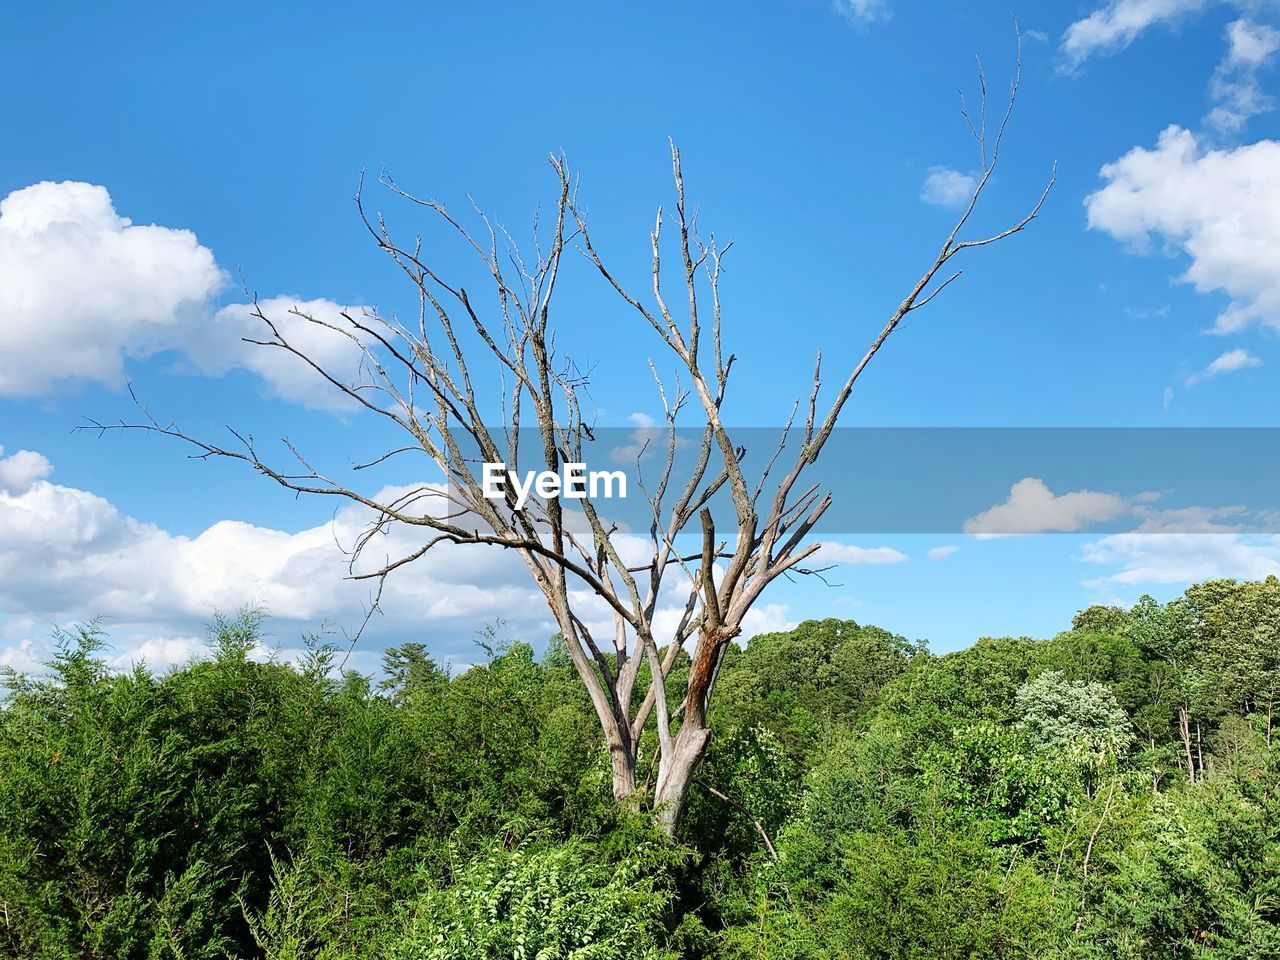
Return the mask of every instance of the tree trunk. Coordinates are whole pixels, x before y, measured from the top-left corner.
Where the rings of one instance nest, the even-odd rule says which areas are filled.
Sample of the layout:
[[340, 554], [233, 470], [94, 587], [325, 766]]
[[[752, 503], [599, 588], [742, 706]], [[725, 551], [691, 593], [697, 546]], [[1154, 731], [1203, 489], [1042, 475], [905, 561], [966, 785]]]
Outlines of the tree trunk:
[[1196, 774], [1194, 760], [1192, 752], [1192, 745], [1190, 729], [1189, 711], [1187, 706], [1184, 704], [1179, 706], [1179, 725], [1182, 742], [1184, 747], [1185, 759], [1189, 780], [1193, 784], [1196, 780]]
[[[709, 616], [700, 631], [700, 638], [692, 659], [686, 697], [683, 702], [681, 726], [660, 764], [654, 798], [654, 821], [667, 836], [674, 836], [696, 768], [705, 754], [711, 738], [706, 712], [719, 664], [725, 647], [739, 631], [736, 625], [727, 627], [721, 624], [718, 603], [714, 590], [708, 580], [705, 585]], [[714, 547], [714, 534], [708, 512], [704, 510], [704, 568], [710, 568]]]
[[610, 743], [609, 747], [611, 759], [612, 775], [612, 788], [615, 801], [621, 804], [632, 798], [636, 791], [635, 760], [634, 755], [620, 743]]
[[1196, 744], [1197, 776], [1203, 780], [1204, 769], [1204, 765], [1202, 747], [1202, 737], [1201, 726], [1199, 722], [1196, 723]]
[[711, 738], [711, 731], [700, 723], [694, 724], [686, 722], [675, 736], [669, 761], [662, 763], [655, 790], [654, 805], [655, 823], [669, 837], [674, 836], [680, 816], [683, 810], [696, 768], [705, 754]]

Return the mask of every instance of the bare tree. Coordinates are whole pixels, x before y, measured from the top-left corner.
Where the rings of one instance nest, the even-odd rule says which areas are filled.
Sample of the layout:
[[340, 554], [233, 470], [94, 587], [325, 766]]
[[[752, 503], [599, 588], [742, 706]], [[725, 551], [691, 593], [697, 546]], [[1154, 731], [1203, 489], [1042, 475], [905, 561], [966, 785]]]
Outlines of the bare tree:
[[[474, 231], [437, 201], [415, 197], [384, 175], [381, 180], [395, 195], [438, 218], [481, 263], [489, 290], [487, 304], [436, 271], [418, 240], [408, 246], [396, 240], [381, 215], [369, 217], [358, 192], [358, 212], [373, 239], [408, 279], [417, 297], [418, 315], [412, 324], [371, 310], [335, 321], [299, 312], [299, 318], [349, 340], [364, 360], [354, 383], [320, 361], [254, 304], [265, 331], [261, 346], [290, 352], [353, 403], [403, 432], [405, 445], [378, 454], [366, 467], [411, 450], [426, 453], [448, 483], [427, 483], [393, 500], [377, 500], [320, 473], [291, 444], [292, 466], [273, 465], [260, 457], [251, 439], [237, 433], [234, 447], [219, 446], [152, 419], [119, 427], [154, 431], [196, 446], [196, 456], [238, 459], [290, 491], [353, 500], [376, 517], [353, 551], [353, 563], [376, 535], [392, 528], [422, 528], [418, 548], [351, 575], [377, 582], [442, 544], [484, 544], [516, 552], [544, 596], [594, 708], [610, 755], [614, 796], [620, 802], [649, 806], [662, 829], [673, 833], [697, 767], [710, 742], [708, 711], [725, 651], [763, 591], [780, 576], [815, 572], [805, 564], [819, 547], [809, 536], [832, 501], [830, 493], [803, 479], [822, 452], [860, 376], [906, 316], [929, 303], [959, 275], [941, 273], [956, 255], [1016, 235], [1037, 217], [1054, 178], [1026, 216], [1000, 232], [971, 239], [960, 237], [994, 173], [1018, 89], [1019, 63], [1000, 122], [988, 131], [985, 79], [978, 117], [963, 112], [980, 151], [981, 172], [965, 207], [935, 256], [830, 398], [820, 403], [823, 364], [819, 353], [806, 399], [795, 402], [780, 443], [757, 478], [744, 471], [744, 452], [721, 417], [735, 359], [723, 349], [720, 285], [727, 246], [701, 239], [688, 209], [680, 153], [671, 146], [675, 201], [672, 224], [660, 207], [650, 237], [652, 285], [643, 293], [629, 291], [594, 242], [570, 169], [562, 155], [550, 158], [558, 189], [551, 226], [528, 261], [505, 231], [476, 209]], [[531, 498], [521, 507], [509, 486], [500, 502], [486, 498], [476, 462], [500, 462], [518, 472], [531, 454], [519, 441], [520, 431], [535, 431], [537, 468], [552, 471], [580, 461], [593, 435], [585, 397], [587, 378], [556, 345], [551, 311], [566, 255], [577, 249], [635, 317], [651, 327], [680, 377], [665, 385], [650, 359], [665, 415], [665, 464], [644, 491], [648, 521], [644, 562], [624, 560], [620, 533], [589, 495], [570, 513], [557, 497]], [[659, 635], [654, 625], [660, 597], [679, 591], [684, 603], [675, 628]], [[675, 475], [678, 421], [698, 436], [687, 474]], [[578, 599], [585, 593], [607, 609], [612, 628], [593, 631]], [[666, 684], [682, 650], [689, 656], [688, 681], [677, 703]], [[485, 392], [480, 363], [496, 365], [501, 388]], [[657, 753], [642, 758], [641, 741], [652, 720]], [[678, 293], [666, 290], [669, 272], [676, 274]], [[677, 257], [672, 270], [662, 256], [672, 249]], [[718, 521], [711, 507], [727, 504]]]

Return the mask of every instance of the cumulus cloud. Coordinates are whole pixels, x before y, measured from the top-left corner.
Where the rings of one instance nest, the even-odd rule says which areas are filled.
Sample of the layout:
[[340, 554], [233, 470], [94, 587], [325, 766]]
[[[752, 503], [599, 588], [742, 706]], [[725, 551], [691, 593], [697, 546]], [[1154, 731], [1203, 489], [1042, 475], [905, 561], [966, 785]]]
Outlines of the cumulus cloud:
[[976, 186], [976, 178], [947, 167], [931, 167], [922, 186], [920, 199], [929, 204], [952, 209], [963, 207], [969, 200]]
[[[144, 664], [155, 670], [163, 670], [189, 663], [208, 655], [211, 646], [207, 639], [197, 636], [159, 636], [146, 638], [108, 659], [109, 664], [117, 669], [129, 669], [138, 664]], [[258, 649], [252, 652], [256, 659], [264, 659], [270, 653], [259, 645]]]
[[1220, 333], [1235, 332], [1256, 321], [1280, 331], [1280, 141], [1266, 140], [1229, 149], [1206, 149], [1194, 133], [1174, 125], [1162, 132], [1154, 149], [1136, 147], [1100, 171], [1106, 185], [1085, 199], [1089, 227], [1103, 231], [1143, 253], [1158, 239], [1164, 250], [1185, 256], [1190, 263], [1180, 278], [1202, 293], [1221, 292], [1231, 301], [1218, 316], [1213, 330]]
[[0, 667], [6, 667], [21, 673], [30, 673], [39, 670], [47, 658], [47, 651], [37, 643], [29, 638], [25, 638], [15, 643], [8, 643], [0, 648]]
[[1262, 361], [1243, 348], [1236, 348], [1223, 353], [1202, 370], [1192, 374], [1186, 378], [1186, 385], [1191, 386], [1213, 377], [1245, 369], [1262, 366]]
[[1270, 575], [1280, 575], [1280, 535], [1241, 535], [1214, 533], [1127, 533], [1111, 535], [1085, 545], [1080, 556], [1085, 562], [1118, 567], [1115, 572], [1086, 582], [1086, 586], [1190, 583], [1212, 578], [1262, 579]]
[[1086, 17], [1070, 24], [1063, 37], [1061, 51], [1066, 66], [1070, 69], [1077, 67], [1094, 54], [1106, 54], [1122, 50], [1153, 26], [1173, 24], [1186, 15], [1200, 10], [1207, 5], [1208, 0], [1113, 0]]
[[960, 549], [958, 545], [941, 545], [928, 550], [927, 555], [930, 560], [937, 561], [944, 559], [954, 554]]
[[106, 188], [89, 184], [44, 182], [12, 192], [0, 202], [0, 310], [5, 318], [5, 336], [0, 343], [0, 394], [14, 396], [48, 393], [61, 381], [76, 379], [116, 385], [122, 380], [124, 357], [149, 355], [171, 343], [177, 329], [198, 317], [204, 305], [226, 281], [212, 254], [190, 231], [137, 225], [117, 214]]
[[[182, 536], [121, 513], [112, 503], [88, 491], [49, 482], [47, 460], [39, 470], [24, 468], [17, 484], [0, 486], [0, 606], [11, 618], [0, 624], [0, 662], [26, 666], [47, 656], [44, 643], [50, 624], [68, 624], [101, 615], [120, 651], [114, 663], [122, 666], [141, 658], [158, 667], [182, 662], [201, 651], [203, 628], [215, 611], [233, 611], [247, 604], [263, 606], [282, 629], [302, 631], [325, 625], [353, 629], [361, 623], [370, 598], [370, 585], [346, 579], [349, 559], [339, 545], [351, 546], [373, 517], [362, 505], [345, 505], [329, 523], [294, 531], [223, 520], [192, 536]], [[553, 619], [521, 560], [513, 553], [485, 547], [443, 544], [388, 578], [378, 616], [369, 627], [368, 645], [424, 638], [440, 658], [468, 659], [475, 629], [502, 618], [512, 634], [536, 642], [556, 631]], [[387, 530], [355, 568], [365, 573], [422, 545], [420, 529], [400, 525]], [[674, 570], [659, 599], [658, 628], [674, 630], [690, 582]], [[582, 588], [574, 596], [584, 621], [599, 635], [612, 635], [612, 618], [603, 603]], [[761, 605], [743, 625], [746, 633], [784, 628], [792, 623], [784, 604]], [[621, 535], [618, 550], [628, 562], [642, 558], [646, 537]], [[427, 484], [383, 489], [374, 496], [385, 501], [413, 492], [440, 489]], [[445, 509], [440, 499], [423, 500], [423, 509]]]
[[1257, 67], [1262, 65], [1280, 49], [1280, 32], [1266, 25], [1259, 24], [1240, 18], [1227, 26], [1227, 36], [1229, 43], [1227, 67]]
[[778, 632], [793, 629], [798, 623], [791, 614], [789, 607], [784, 604], [772, 603], [774, 604], [760, 604], [750, 609], [743, 622], [743, 636], [748, 638], [762, 633]]
[[41, 454], [27, 450], [20, 450], [8, 457], [4, 456], [4, 447], [0, 445], [0, 493], [19, 494], [25, 493], [35, 482], [49, 476], [52, 471], [52, 464]]
[[888, 547], [862, 547], [843, 543], [827, 541], [822, 543], [816, 558], [819, 562], [852, 565], [861, 564], [880, 565], [906, 562], [908, 557], [896, 549]]
[[1130, 511], [1130, 502], [1118, 495], [1084, 490], [1055, 495], [1041, 479], [1029, 477], [1014, 483], [1006, 500], [964, 522], [964, 533], [986, 536], [1056, 532], [1077, 532], [1093, 524], [1115, 519]]
[[[321, 379], [311, 367], [283, 348], [244, 342], [270, 340], [268, 329], [249, 304], [237, 303], [217, 309], [208, 323], [191, 328], [181, 345], [195, 368], [205, 375], [218, 376], [238, 368], [257, 374], [273, 396], [314, 409], [347, 410], [354, 408], [356, 402]], [[272, 322], [283, 338], [345, 384], [361, 383], [363, 353], [352, 340], [323, 325], [328, 324], [341, 328], [347, 325], [343, 312], [360, 321], [365, 308], [357, 306], [343, 306], [328, 300], [304, 300], [296, 297], [278, 296], [258, 302], [257, 309]]]
[[[196, 634], [215, 610], [234, 610], [246, 604], [262, 604], [275, 619], [311, 628], [323, 623], [358, 625], [370, 593], [368, 585], [346, 580], [347, 559], [337, 544], [350, 545], [371, 519], [364, 507], [342, 507], [331, 523], [292, 532], [228, 520], [217, 522], [195, 536], [181, 536], [120, 513], [114, 505], [93, 493], [39, 479], [18, 492], [0, 491], [0, 609], [20, 614], [39, 624], [67, 623], [101, 615], [110, 626], [153, 644], [143, 652], [172, 654]], [[498, 616], [515, 616], [534, 638], [551, 633], [545, 608], [516, 557], [474, 547], [447, 547], [422, 559], [388, 582], [379, 629], [392, 635], [427, 625], [448, 635], [469, 637], [473, 629]], [[366, 566], [400, 554], [415, 541], [410, 531], [392, 531], [365, 561]], [[379, 495], [393, 496], [402, 491], [386, 490]]]
[[1090, 524], [1104, 522], [1126, 515], [1137, 521], [1130, 531], [1105, 535], [1084, 545], [1078, 558], [1086, 563], [1115, 568], [1109, 573], [1083, 582], [1091, 589], [1125, 585], [1189, 583], [1216, 577], [1259, 579], [1280, 572], [1280, 535], [1274, 534], [1280, 517], [1235, 506], [1156, 509], [1152, 504], [1158, 497], [1150, 492], [1129, 498], [1084, 491], [1055, 496], [1041, 481], [1029, 478], [1014, 485], [1009, 499], [966, 524], [966, 531], [982, 537], [1013, 533], [1084, 532]]
[[833, 0], [833, 8], [854, 23], [860, 25], [886, 19], [891, 15], [888, 0]]
[[[124, 382], [126, 361], [172, 350], [186, 355], [196, 370], [214, 376], [239, 367], [257, 374], [275, 395], [313, 407], [339, 407], [343, 403], [302, 361], [284, 351], [243, 343], [244, 336], [262, 339], [266, 328], [243, 303], [217, 309], [215, 299], [227, 285], [226, 273], [191, 231], [156, 225], [138, 225], [118, 213], [106, 188], [82, 182], [44, 182], [15, 191], [0, 201], [0, 311], [5, 319], [5, 336], [0, 342], [0, 396], [40, 396], [84, 382], [118, 386]], [[287, 313], [295, 305], [324, 319], [335, 320], [342, 308], [334, 303], [278, 297], [263, 302], [264, 314], [281, 323], [286, 333], [346, 378], [358, 374], [359, 351], [350, 340]]]
[[1261, 90], [1259, 72], [1280, 48], [1280, 32], [1268, 26], [1240, 19], [1227, 26], [1228, 51], [1212, 78], [1210, 92], [1216, 104], [1206, 118], [1206, 123], [1221, 133], [1228, 134], [1238, 132], [1250, 118], [1273, 109], [1274, 101]]

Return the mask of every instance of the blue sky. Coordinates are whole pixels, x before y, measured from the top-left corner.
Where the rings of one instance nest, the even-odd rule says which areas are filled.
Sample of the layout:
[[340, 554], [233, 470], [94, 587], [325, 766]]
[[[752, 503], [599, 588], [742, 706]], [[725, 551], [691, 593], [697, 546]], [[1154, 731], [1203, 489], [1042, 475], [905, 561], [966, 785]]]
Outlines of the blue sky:
[[[634, 276], [643, 275], [655, 205], [671, 202], [666, 138], [678, 142], [703, 226], [736, 243], [725, 282], [726, 338], [740, 359], [730, 417], [743, 426], [780, 424], [821, 348], [832, 371], [852, 363], [932, 255], [956, 214], [938, 188], [973, 175], [978, 157], [959, 114], [958, 88], [975, 93], [975, 53], [999, 98], [1013, 66], [1009, 3], [791, 2], [774, 3], [465, 5], [172, 4], [36, 5], [12, 13], [0, 44], [10, 81], [0, 91], [9, 147], [0, 160], [0, 526], [0, 659], [25, 668], [43, 657], [50, 627], [104, 614], [121, 658], [167, 663], [189, 655], [215, 607], [262, 599], [284, 648], [308, 625], [355, 626], [360, 603], [331, 582], [332, 504], [294, 500], [231, 464], [197, 462], [158, 437], [73, 434], [82, 419], [129, 417], [126, 376], [158, 415], [205, 435], [232, 423], [265, 438], [287, 434], [322, 460], [340, 464], [377, 444], [366, 420], [330, 411], [298, 374], [241, 355], [241, 282], [270, 301], [408, 306], [407, 291], [361, 229], [351, 201], [360, 171], [390, 170], [405, 187], [462, 208], [468, 194], [516, 232], [554, 195], [547, 154], [562, 149], [581, 176], [598, 245]], [[1280, 115], [1272, 109], [1280, 11], [1272, 2], [1124, 1], [1013, 6], [1023, 32], [1024, 84], [1001, 164], [974, 229], [1005, 226], [1035, 201], [1055, 160], [1059, 179], [1040, 219], [1026, 233], [966, 260], [964, 278], [902, 328], [860, 383], [847, 425], [960, 426], [1276, 426], [1280, 272]], [[1171, 595], [1202, 575], [1258, 576], [1280, 569], [1280, 542], [1228, 533], [1112, 539], [1082, 531], [1011, 539], [908, 536], [856, 540], [907, 559], [845, 566], [835, 587], [778, 585], [755, 622], [762, 628], [822, 615], [853, 616], [953, 650], [984, 634], [1052, 634], [1089, 602]], [[416, 637], [461, 662], [474, 655], [470, 633], [499, 614], [535, 641], [549, 621], [517, 574], [480, 556], [413, 572], [363, 640], [355, 664], [372, 667], [379, 645]], [[658, 408], [644, 360], [656, 345], [579, 267], [558, 316], [563, 340], [598, 372], [591, 393], [610, 426]], [[373, 186], [368, 200], [410, 231], [413, 216]], [[462, 270], [455, 247], [440, 248], [441, 264]]]

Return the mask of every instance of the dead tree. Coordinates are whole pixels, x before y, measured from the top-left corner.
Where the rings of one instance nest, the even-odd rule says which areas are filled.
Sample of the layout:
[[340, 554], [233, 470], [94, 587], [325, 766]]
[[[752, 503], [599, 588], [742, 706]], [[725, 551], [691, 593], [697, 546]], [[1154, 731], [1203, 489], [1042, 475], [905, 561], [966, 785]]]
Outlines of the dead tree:
[[[382, 179], [394, 194], [438, 219], [482, 263], [489, 300], [439, 274], [420, 243], [401, 244], [381, 216], [367, 217], [361, 193], [356, 197], [359, 216], [378, 246], [408, 278], [418, 301], [413, 323], [372, 311], [344, 314], [340, 323], [300, 313], [301, 318], [349, 339], [363, 357], [362, 376], [353, 383], [309, 354], [259, 309], [264, 348], [286, 350], [370, 415], [392, 424], [405, 438], [404, 445], [378, 455], [366, 467], [408, 450], [424, 452], [448, 483], [428, 483], [397, 499], [382, 502], [319, 473], [292, 445], [293, 465], [275, 465], [260, 457], [251, 439], [236, 433], [238, 445], [221, 447], [154, 420], [121, 426], [155, 431], [195, 445], [198, 456], [238, 459], [288, 490], [362, 503], [375, 517], [354, 555], [391, 526], [421, 528], [422, 544], [411, 552], [351, 575], [377, 582], [443, 544], [483, 544], [517, 553], [545, 599], [596, 714], [612, 761], [613, 794], [619, 802], [646, 805], [664, 831], [673, 832], [711, 735], [707, 716], [725, 649], [741, 632], [744, 618], [772, 581], [801, 572], [818, 546], [809, 536], [832, 501], [830, 493], [803, 479], [823, 450], [860, 376], [904, 318], [930, 302], [960, 274], [941, 272], [959, 253], [1016, 235], [1037, 217], [1054, 178], [1026, 216], [1003, 231], [971, 239], [960, 237], [994, 173], [1019, 86], [1016, 72], [1004, 112], [989, 134], [985, 80], [979, 116], [964, 115], [980, 150], [980, 173], [968, 202], [935, 256], [829, 399], [822, 400], [821, 352], [805, 399], [793, 405], [783, 440], [760, 477], [748, 479], [741, 450], [721, 416], [735, 360], [723, 350], [720, 284], [726, 247], [700, 238], [688, 209], [680, 153], [671, 147], [675, 202], [673, 224], [660, 208], [650, 238], [652, 285], [642, 293], [627, 289], [594, 241], [565, 158], [550, 158], [558, 189], [552, 225], [532, 262], [478, 209], [473, 230], [441, 203], [412, 196], [385, 175]], [[679, 384], [657, 387], [665, 413], [665, 467], [647, 489], [646, 561], [624, 560], [618, 532], [590, 496], [571, 515], [558, 498], [532, 498], [520, 509], [509, 487], [502, 503], [485, 498], [476, 460], [527, 469], [519, 431], [537, 431], [536, 468], [558, 472], [566, 462], [580, 462], [592, 429], [583, 401], [586, 382], [555, 341], [551, 310], [565, 257], [577, 250], [635, 316], [650, 327], [679, 372]], [[690, 424], [699, 438], [689, 475], [673, 480], [677, 423]], [[683, 609], [675, 629], [660, 636], [653, 627], [661, 594], [681, 590]], [[606, 607], [613, 624], [606, 637], [591, 629], [576, 597], [584, 591]], [[688, 681], [677, 702], [666, 683], [682, 650], [689, 656]], [[640, 744], [652, 721], [657, 751], [642, 762]], [[501, 389], [483, 390], [494, 381], [479, 373], [480, 362], [496, 365]], [[678, 275], [678, 294], [666, 289], [669, 271]], [[712, 504], [728, 503], [722, 517], [713, 517]], [[676, 251], [674, 272], [662, 255]], [[652, 785], [637, 780], [648, 769]]]

